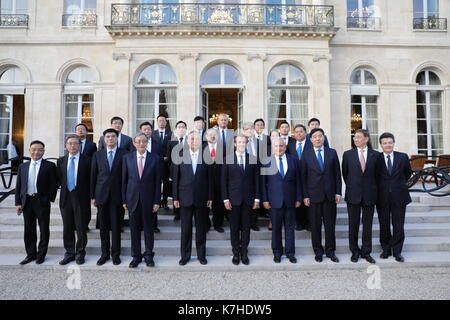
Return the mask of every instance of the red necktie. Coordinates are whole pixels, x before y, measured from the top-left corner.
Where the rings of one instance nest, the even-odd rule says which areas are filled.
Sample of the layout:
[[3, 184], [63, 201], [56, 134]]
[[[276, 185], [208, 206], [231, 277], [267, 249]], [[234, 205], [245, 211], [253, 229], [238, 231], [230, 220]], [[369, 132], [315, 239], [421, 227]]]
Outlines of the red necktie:
[[215, 160], [216, 152], [214, 146], [212, 146], [211, 155], [212, 160], [214, 161]]

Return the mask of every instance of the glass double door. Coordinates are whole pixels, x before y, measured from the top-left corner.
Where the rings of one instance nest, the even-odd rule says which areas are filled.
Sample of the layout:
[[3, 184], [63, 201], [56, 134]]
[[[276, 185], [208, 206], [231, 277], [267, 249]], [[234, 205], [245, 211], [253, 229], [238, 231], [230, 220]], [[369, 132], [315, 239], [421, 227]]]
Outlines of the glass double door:
[[17, 163], [23, 156], [24, 140], [24, 95], [14, 95], [0, 94], [0, 167], [7, 167]]

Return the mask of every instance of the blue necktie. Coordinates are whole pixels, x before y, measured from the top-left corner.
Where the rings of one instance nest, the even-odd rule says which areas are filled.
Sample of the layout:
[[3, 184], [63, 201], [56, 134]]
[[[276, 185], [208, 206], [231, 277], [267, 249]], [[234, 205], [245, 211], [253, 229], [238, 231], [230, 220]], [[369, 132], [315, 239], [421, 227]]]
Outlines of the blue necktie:
[[67, 187], [69, 191], [73, 191], [75, 188], [75, 156], [71, 157], [68, 170], [67, 181]]
[[298, 148], [297, 149], [298, 158], [301, 159], [302, 153], [302, 143], [300, 143]]
[[319, 165], [321, 169], [321, 171], [324, 171], [324, 166], [323, 159], [321, 153], [322, 149], [317, 150], [318, 153], [317, 158]]
[[244, 156], [240, 155], [240, 167], [242, 170], [242, 171], [246, 170], [244, 168], [244, 162], [243, 157]]
[[113, 159], [113, 151], [111, 150], [110, 152], [109, 150], [108, 161], [110, 171], [112, 169]]
[[279, 160], [279, 166], [280, 174], [282, 177], [283, 179], [285, 175], [283, 164], [282, 157], [280, 157]]

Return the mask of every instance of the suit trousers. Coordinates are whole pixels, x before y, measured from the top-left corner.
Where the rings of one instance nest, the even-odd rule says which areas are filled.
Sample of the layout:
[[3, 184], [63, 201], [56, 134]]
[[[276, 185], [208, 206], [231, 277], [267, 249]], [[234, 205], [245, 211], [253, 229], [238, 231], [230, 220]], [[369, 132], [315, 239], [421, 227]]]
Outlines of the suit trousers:
[[[349, 220], [349, 247], [352, 254], [360, 254], [364, 256], [371, 253], [372, 249], [372, 230], [374, 211], [374, 205], [354, 204], [347, 203], [347, 208]], [[358, 243], [358, 238], [360, 223], [361, 219], [363, 224], [362, 241], [362, 246], [360, 250]], [[361, 218], [361, 209], [362, 211], [362, 219]]]
[[[100, 222], [100, 232], [101, 242], [102, 256], [109, 256], [110, 254], [114, 257], [119, 257], [121, 249], [121, 229], [120, 212], [121, 204], [112, 204], [110, 199], [104, 204], [97, 206], [98, 212], [98, 218]], [[110, 239], [110, 230], [111, 232], [111, 242]]]
[[[336, 223], [337, 207], [335, 202], [326, 199], [319, 203], [311, 203], [308, 211], [310, 223], [312, 244], [315, 255], [323, 255], [325, 253], [328, 258], [335, 254], [336, 246], [335, 227]], [[325, 230], [325, 251], [322, 245], [322, 235], [321, 231], [322, 227], [322, 219]]]
[[285, 241], [285, 253], [288, 258], [295, 256], [295, 207], [287, 207], [284, 203], [281, 208], [271, 208], [270, 210], [272, 225], [272, 241], [271, 243], [274, 256], [281, 257], [283, 253], [282, 236], [282, 227], [284, 223]]
[[193, 216], [195, 220], [196, 238], [196, 243], [197, 257], [200, 259], [204, 259], [206, 255], [206, 238], [207, 228], [208, 210], [207, 206], [203, 207], [190, 206], [190, 207], [180, 207], [181, 227], [181, 258], [185, 260], [189, 260], [191, 256], [192, 246], [192, 228], [193, 224], [192, 220]]
[[[155, 256], [153, 251], [154, 245], [154, 223], [153, 212], [144, 212], [142, 206], [141, 202], [142, 201], [138, 200], [138, 204], [135, 210], [131, 214], [129, 211], [129, 217], [131, 236], [131, 252], [133, 259], [141, 261], [143, 257], [145, 261], [146, 260]], [[144, 233], [145, 251], [142, 255], [141, 242], [141, 228], [142, 224], [144, 227]]]
[[[61, 212], [63, 221], [63, 237], [64, 247], [66, 251], [66, 256], [77, 256], [84, 257], [86, 254], [87, 237], [86, 222], [85, 212], [81, 208], [79, 197], [76, 189], [67, 193], [66, 203], [64, 208], [61, 208]], [[75, 243], [75, 230], [77, 235], [77, 239]]]
[[230, 233], [231, 243], [233, 255], [237, 255], [241, 254], [246, 255], [248, 252], [248, 247], [250, 240], [250, 227], [251, 223], [252, 207], [244, 203], [239, 206], [232, 206], [232, 210], [229, 211], [230, 227]]
[[221, 198], [220, 189], [219, 191], [215, 190], [213, 197], [212, 208], [213, 216], [212, 221], [213, 219], [213, 226], [214, 228], [219, 227], [223, 227], [224, 219], [226, 212], [226, 210], [224, 206], [223, 199]]
[[[405, 234], [404, 229], [406, 205], [398, 204], [394, 199], [390, 199], [389, 203], [382, 206], [377, 205], [377, 209], [380, 226], [380, 240], [381, 246], [384, 252], [391, 254], [391, 250], [394, 256], [401, 254], [405, 238]], [[393, 229], [391, 234], [391, 227], [390, 229], [391, 222], [391, 218]]]
[[[49, 226], [50, 222], [50, 205], [46, 206], [42, 206], [39, 199], [39, 196], [32, 197], [27, 195], [27, 199], [25, 207], [23, 208], [24, 228], [24, 240], [27, 257], [38, 258], [44, 258], [47, 252], [50, 234]], [[36, 246], [37, 239], [36, 220], [38, 221], [40, 233], [39, 246]]]
[[299, 208], [296, 208], [296, 226], [299, 227], [305, 228], [309, 228], [309, 226], [308, 207], [302, 204]]

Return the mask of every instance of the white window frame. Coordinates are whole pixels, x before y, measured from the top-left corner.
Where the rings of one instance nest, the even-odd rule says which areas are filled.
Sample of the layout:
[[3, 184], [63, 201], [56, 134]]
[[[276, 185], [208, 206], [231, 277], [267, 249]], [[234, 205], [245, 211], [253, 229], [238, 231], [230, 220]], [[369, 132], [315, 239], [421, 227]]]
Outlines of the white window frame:
[[[28, 2], [27, 0], [26, 12], [24, 13], [17, 13], [17, 0], [12, 0], [12, 12], [10, 13], [6, 13], [11, 15], [20, 14], [28, 14]], [[3, 8], [0, 8], [0, 14], [4, 14], [3, 12]]]

